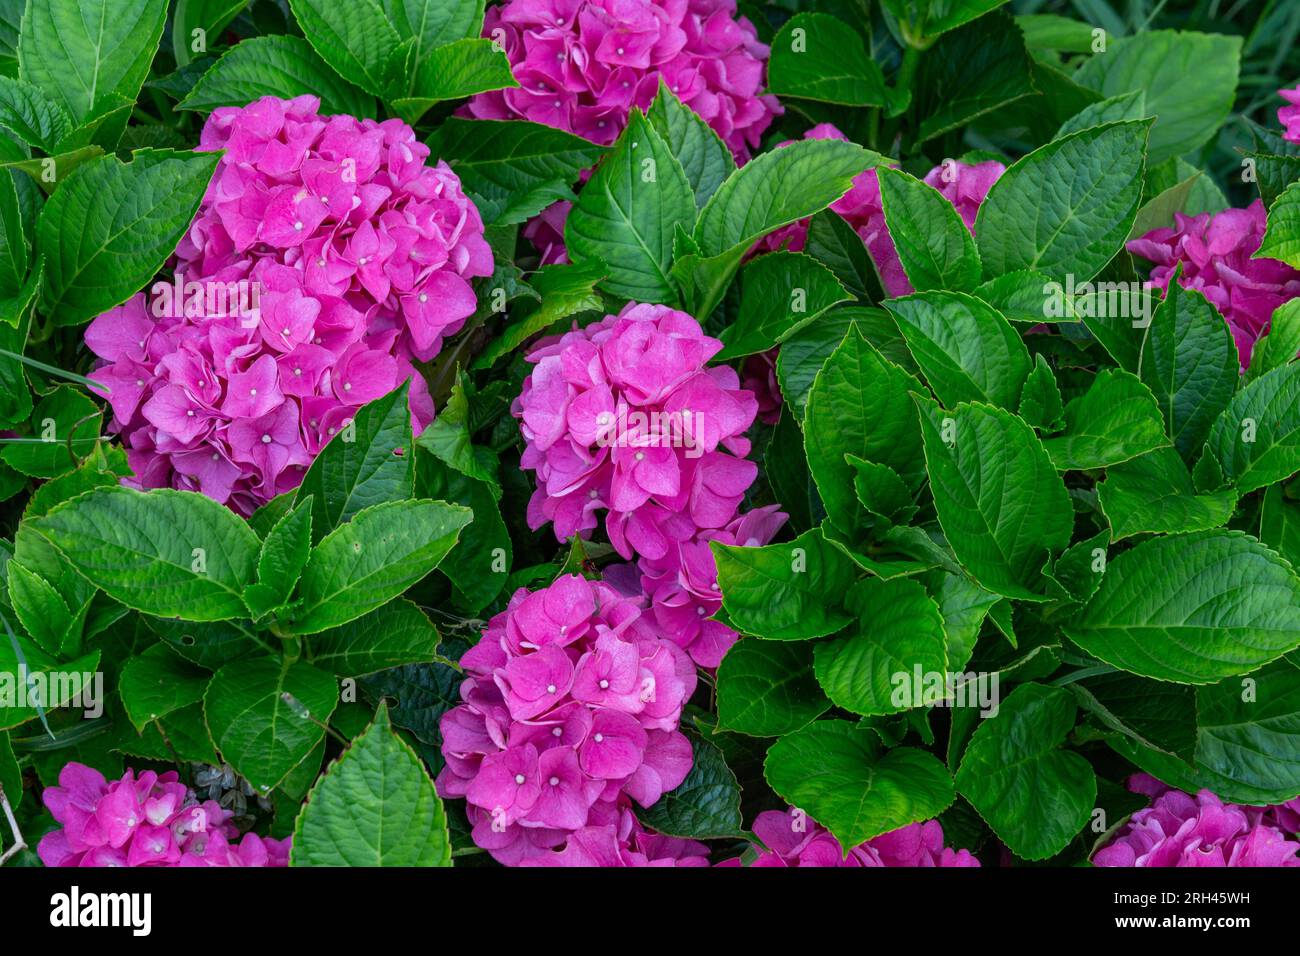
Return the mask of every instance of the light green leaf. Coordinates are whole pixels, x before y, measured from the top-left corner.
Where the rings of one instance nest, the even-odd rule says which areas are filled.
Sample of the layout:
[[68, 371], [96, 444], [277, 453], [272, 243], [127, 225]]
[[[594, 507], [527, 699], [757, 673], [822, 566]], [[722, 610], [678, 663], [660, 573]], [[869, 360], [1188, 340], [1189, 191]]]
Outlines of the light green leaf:
[[914, 290], [921, 292], [931, 289], [962, 291], [972, 291], [980, 282], [981, 266], [973, 238], [953, 206], [933, 187], [901, 171], [880, 167], [878, 174], [885, 219], [907, 277]]
[[820, 531], [814, 528], [788, 543], [758, 547], [730, 546], [715, 542], [711, 546], [716, 562], [723, 607], [731, 624], [740, 631], [770, 640], [803, 640], [835, 633], [852, 619], [838, 604], [854, 577], [853, 565], [840, 549], [826, 542]]
[[582, 171], [595, 165], [606, 149], [569, 133], [543, 125], [522, 121], [473, 120], [450, 116], [427, 141], [434, 155], [450, 163], [465, 188], [477, 197], [477, 205], [486, 222], [504, 225], [527, 220], [557, 200], [574, 198], [571, 189]]
[[293, 36], [270, 35], [250, 38], [236, 44], [205, 72], [176, 108], [207, 112], [223, 106], [242, 106], [265, 95], [288, 99], [307, 93], [321, 98], [321, 113], [373, 117], [377, 115], [374, 98], [343, 79], [321, 59], [306, 40]]
[[1085, 651], [1106, 662], [1139, 675], [1180, 683], [1202, 684], [1250, 672], [1300, 645], [1300, 582], [1286, 561], [1243, 532], [1221, 530], [1158, 537], [1143, 542], [1112, 560], [1097, 592], [1080, 613], [1063, 622], [1065, 633]]
[[1120, 251], [1134, 221], [1141, 200], [1147, 120], [1123, 122], [1083, 130], [1047, 144], [1017, 161], [993, 186], [979, 209], [975, 232], [986, 278], [1021, 269], [1036, 269], [1063, 283], [1072, 274], [1076, 283], [1092, 278]]
[[845, 852], [868, 839], [917, 821], [931, 819], [950, 805], [954, 798], [953, 782], [941, 763], [927, 752], [903, 746], [885, 752], [874, 732], [843, 720], [818, 721], [773, 743], [764, 764], [765, 778], [776, 793], [829, 829], [840, 842]]
[[406, 500], [412, 496], [414, 483], [414, 455], [408, 399], [409, 383], [361, 407], [354, 415], [351, 426], [333, 437], [313, 462], [298, 489], [295, 502], [299, 508], [310, 500], [314, 540], [318, 542], [333, 529], [349, 521], [362, 510], [381, 503]]
[[412, 602], [399, 598], [360, 618], [344, 625], [312, 635], [307, 641], [311, 663], [340, 677], [357, 677], [394, 667], [435, 660], [440, 639], [438, 631], [425, 614]]
[[1042, 354], [1035, 356], [1035, 364], [1026, 381], [1020, 397], [1019, 414], [1027, 423], [1041, 431], [1056, 431], [1064, 427], [1063, 406], [1061, 394], [1051, 367]]
[[161, 489], [146, 493], [120, 486], [99, 488], [64, 503], [26, 525], [56, 547], [80, 574], [122, 604], [151, 615], [197, 621], [216, 621], [246, 616], [241, 591], [252, 579], [261, 544], [246, 523], [230, 510], [199, 493]]
[[463, 38], [478, 36], [481, 31], [484, 13], [484, 0], [385, 0], [385, 7], [396, 30], [403, 39], [414, 38], [413, 58], [418, 61], [435, 48]]
[[393, 731], [385, 703], [381, 704], [374, 722], [330, 767], [313, 789], [296, 821], [290, 862], [292, 866], [416, 867], [451, 866], [451, 842], [442, 801], [415, 751]]
[[1183, 458], [1190, 461], [1198, 454], [1213, 423], [1230, 401], [1238, 386], [1240, 361], [1231, 331], [1221, 315], [1199, 291], [1183, 289], [1177, 281], [1171, 281], [1166, 296], [1157, 308], [1142, 345], [1138, 374], [1156, 398], [1170, 437]]
[[784, 24], [771, 42], [771, 60], [768, 67], [769, 89], [778, 96], [799, 98], [850, 106], [884, 106], [888, 97], [881, 69], [865, 50], [861, 35], [842, 21], [824, 13], [799, 13]]
[[340, 75], [372, 94], [383, 97], [387, 91], [394, 66], [393, 58], [401, 45], [401, 38], [387, 17], [378, 0], [349, 0], [345, 4], [330, 0], [289, 0], [293, 15], [316, 52]]
[[741, 298], [737, 319], [721, 331], [720, 337], [725, 345], [714, 361], [723, 361], [768, 350], [815, 320], [828, 309], [849, 299], [849, 295], [830, 270], [811, 257], [801, 253], [775, 252], [753, 259], [741, 272]]
[[1258, 249], [1251, 258], [1259, 259], [1274, 259], [1294, 267], [1300, 267], [1300, 180], [1290, 185], [1273, 203], [1268, 210], [1265, 234]]
[[1293, 363], [1273, 370], [1250, 382], [1235, 395], [1211, 427], [1207, 440], [1207, 452], [1241, 495], [1288, 477], [1300, 470], [1300, 364]]
[[1159, 409], [1149, 389], [1136, 376], [1119, 369], [1108, 368], [1101, 371], [1083, 395], [1070, 401], [1065, 408], [1065, 430], [1059, 435], [1045, 439], [1043, 445], [1058, 471], [1081, 470], [1104, 467], [1129, 460], [1168, 443]]
[[53, 99], [41, 88], [27, 82], [0, 75], [0, 126], [26, 145], [39, 148], [48, 154], [55, 151], [55, 146], [71, 131], [72, 121], [61, 101]]
[[717, 672], [718, 729], [759, 737], [775, 737], [790, 733], [812, 722], [831, 706], [818, 685], [813, 672], [813, 650], [816, 645], [799, 642], [778, 642], [744, 638], [734, 645], [723, 658]]
[[212, 674], [180, 657], [164, 643], [158, 643], [126, 661], [119, 676], [119, 690], [127, 716], [139, 733], [150, 722], [201, 701]]
[[36, 227], [38, 249], [45, 257], [44, 310], [56, 325], [76, 325], [121, 303], [147, 283], [173, 251], [193, 217], [219, 159], [219, 153], [195, 153], [164, 150], [138, 150], [128, 164], [109, 154], [83, 164], [63, 182], [42, 210]]
[[683, 169], [663, 139], [640, 112], [634, 109], [627, 126], [612, 150], [585, 185], [566, 222], [565, 239], [569, 254], [575, 263], [599, 259], [609, 267], [609, 277], [603, 285], [612, 294], [639, 301], [672, 302], [677, 295], [668, 273], [673, 254], [673, 233], [679, 222], [685, 227], [695, 220], [695, 200]]
[[393, 108], [409, 122], [414, 123], [431, 107], [442, 101], [467, 97], [487, 91], [518, 87], [505, 53], [494, 40], [483, 38], [466, 38], [435, 48], [424, 55], [418, 64], [411, 85], [409, 95], [392, 99]]
[[817, 322], [799, 329], [784, 342], [777, 356], [777, 374], [783, 398], [798, 421], [802, 421], [806, 410], [808, 396], [816, 376], [829, 357], [843, 341], [852, 323], [855, 310], [837, 307], [824, 315]]
[[282, 605], [289, 600], [309, 557], [312, 541], [312, 499], [309, 495], [302, 503], [276, 523], [262, 543], [257, 566], [258, 584], [246, 591], [245, 600], [256, 619]]
[[74, 122], [86, 121], [117, 94], [133, 102], [141, 88], [159, 44], [167, 12], [167, 0], [28, 0], [19, 41], [18, 56], [20, 78], [44, 90], [51, 98], [61, 103]]
[[1290, 363], [1300, 354], [1300, 299], [1291, 299], [1276, 308], [1272, 315], [1268, 334], [1256, 341], [1252, 350], [1248, 378], [1252, 380], [1267, 372]]
[[1069, 691], [1030, 683], [1022, 685], [1002, 702], [999, 713], [976, 728], [956, 774], [957, 788], [1014, 854], [1028, 860], [1042, 860], [1062, 850], [1090, 819], [1096, 794], [1096, 777], [1087, 759], [1059, 748], [1074, 726], [1076, 707]]
[[74, 470], [83, 458], [91, 454], [98, 439], [102, 418], [101, 409], [91, 398], [73, 386], [61, 385], [49, 392], [36, 406], [31, 417], [31, 432], [20, 439], [0, 440], [0, 460], [21, 473], [35, 477], [49, 478]]
[[1138, 120], [1151, 115], [1146, 109], [1145, 90], [1137, 89], [1104, 99], [1090, 105], [1063, 123], [1052, 139], [1059, 139], [1072, 133], [1093, 127], [1129, 120]]
[[658, 93], [646, 116], [682, 166], [694, 194], [697, 207], [702, 207], [720, 186], [735, 170], [736, 166], [730, 150], [713, 129], [696, 112], [682, 104], [661, 79]]
[[1068, 494], [1040, 440], [1024, 421], [998, 408], [966, 403], [947, 413], [932, 401], [918, 397], [925, 454], [937, 516], [949, 543], [961, 566], [985, 589], [1010, 598], [1041, 601], [1046, 583], [1041, 571], [1050, 553], [1068, 545], [1073, 527], [1073, 512]]
[[1097, 486], [1099, 503], [1111, 527], [1113, 541], [1139, 534], [1201, 531], [1223, 526], [1232, 516], [1238, 497], [1230, 490], [1198, 494], [1188, 469], [1173, 447], [1164, 447], [1108, 468], [1106, 480]]
[[886, 306], [895, 318], [912, 354], [942, 404], [953, 406], [961, 402], [980, 401], [1011, 409], [1016, 407], [1033, 363], [1020, 336], [1002, 315], [979, 299], [963, 293], [936, 290], [887, 301]]
[[1149, 164], [1153, 165], [1198, 149], [1215, 135], [1226, 119], [1235, 99], [1242, 39], [1235, 36], [1159, 30], [1141, 32], [1129, 37], [1110, 38], [1105, 52], [1086, 59], [1075, 75], [1076, 81], [1109, 97], [1139, 89], [1145, 92], [1147, 114], [1158, 118], [1151, 131]]
[[292, 770], [311, 753], [323, 737], [330, 716], [338, 702], [337, 684], [331, 675], [308, 664], [265, 656], [223, 666], [213, 677], [204, 696], [204, 710], [210, 733], [223, 759], [263, 795], [277, 787]]
[[850, 712], [868, 716], [892, 714], [937, 701], [921, 700], [922, 688], [914, 686], [914, 674], [948, 673], [943, 617], [938, 607], [918, 582], [902, 578], [887, 581], [876, 578], [865, 578], [857, 583], [847, 597], [848, 606], [858, 619], [846, 635], [815, 646], [816, 679], [832, 702]]
[[390, 502], [369, 507], [326, 536], [314, 550], [299, 584], [299, 604], [290, 621], [281, 626], [287, 633], [310, 634], [350, 622], [394, 598], [434, 569], [455, 543], [461, 529], [471, 520], [472, 514], [467, 508], [435, 501], [415, 500]]

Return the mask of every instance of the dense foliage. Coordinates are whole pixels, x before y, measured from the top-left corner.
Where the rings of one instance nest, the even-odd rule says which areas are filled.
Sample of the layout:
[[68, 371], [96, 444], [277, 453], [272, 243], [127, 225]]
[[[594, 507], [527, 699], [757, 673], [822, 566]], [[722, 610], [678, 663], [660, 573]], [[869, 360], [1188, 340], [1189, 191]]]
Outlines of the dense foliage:
[[0, 862], [51, 865], [1023, 866], [1300, 865], [1300, 63], [1296, 4], [1075, 0], [174, 0], [0, 0], [0, 804]]

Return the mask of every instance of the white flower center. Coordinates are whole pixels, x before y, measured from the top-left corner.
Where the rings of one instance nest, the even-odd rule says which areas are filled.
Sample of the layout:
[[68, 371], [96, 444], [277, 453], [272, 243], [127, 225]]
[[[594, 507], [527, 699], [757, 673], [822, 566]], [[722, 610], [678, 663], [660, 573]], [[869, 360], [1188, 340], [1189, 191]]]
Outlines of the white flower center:
[[523, 774], [516, 774], [514, 779], [515, 779], [516, 784], [521, 785], [525, 782], [526, 778]]

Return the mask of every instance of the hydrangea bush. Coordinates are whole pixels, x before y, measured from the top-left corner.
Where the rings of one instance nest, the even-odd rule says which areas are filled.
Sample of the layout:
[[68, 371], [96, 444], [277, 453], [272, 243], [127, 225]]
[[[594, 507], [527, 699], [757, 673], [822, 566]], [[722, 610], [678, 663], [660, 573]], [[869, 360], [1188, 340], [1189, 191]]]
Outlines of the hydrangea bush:
[[1300, 68], [1276, 14], [1171, 2], [1121, 17], [1103, 3], [738, 3], [728, 0], [168, 3], [164, 0], [0, 0], [0, 557], [0, 865], [90, 866], [881, 867], [1296, 867], [1300, 851]]

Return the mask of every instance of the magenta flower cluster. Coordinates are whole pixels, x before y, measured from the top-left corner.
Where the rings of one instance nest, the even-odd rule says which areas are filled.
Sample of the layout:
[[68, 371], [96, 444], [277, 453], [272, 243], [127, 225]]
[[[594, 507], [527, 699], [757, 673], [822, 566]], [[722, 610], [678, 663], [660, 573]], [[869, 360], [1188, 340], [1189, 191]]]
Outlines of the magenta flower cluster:
[[1273, 311], [1284, 302], [1300, 294], [1300, 272], [1279, 261], [1265, 258], [1251, 258], [1261, 245], [1266, 225], [1266, 209], [1258, 198], [1245, 209], [1233, 208], [1191, 216], [1175, 212], [1175, 227], [1155, 229], [1126, 244], [1129, 251], [1155, 263], [1149, 279], [1165, 291], [1177, 267], [1181, 265], [1180, 286], [1202, 292], [1227, 321], [1236, 342], [1242, 368], [1249, 366], [1253, 344], [1267, 331]]
[[1127, 782], [1130, 790], [1151, 797], [1151, 805], [1136, 812], [1105, 847], [1093, 854], [1094, 865], [1108, 867], [1300, 867], [1300, 841], [1287, 837], [1300, 829], [1300, 799], [1275, 807], [1254, 807], [1223, 803], [1213, 792], [1203, 789], [1194, 796], [1168, 787], [1148, 774], [1136, 774]]
[[[908, 281], [885, 221], [877, 171], [873, 167], [858, 175], [848, 193], [829, 206], [852, 226], [867, 247], [888, 297], [895, 297], [909, 294], [914, 291]], [[954, 160], [946, 160], [928, 172], [923, 181], [936, 189], [954, 206], [969, 231], [973, 232], [978, 209], [992, 186], [1007, 168], [995, 160], [969, 164]], [[809, 220], [801, 220], [765, 236], [756, 247], [756, 251], [773, 251], [783, 248], [800, 252], [805, 246]], [[822, 123], [805, 132], [805, 139], [813, 140], [822, 139], [847, 140], [846, 136], [832, 124]]]
[[649, 108], [661, 81], [713, 128], [741, 162], [747, 158], [780, 108], [774, 96], [762, 94], [768, 48], [758, 41], [754, 25], [737, 13], [735, 0], [512, 0], [488, 9], [482, 34], [497, 41], [504, 48], [520, 87], [475, 95], [467, 106], [473, 116], [488, 119], [522, 118], [568, 131], [603, 145], [611, 144], [623, 130], [632, 107]]
[[1278, 109], [1277, 114], [1279, 120], [1283, 127], [1283, 139], [1293, 143], [1300, 143], [1300, 85], [1293, 88], [1279, 90], [1277, 94], [1289, 104]]
[[[943, 829], [937, 820], [913, 823], [862, 843], [845, 854], [841, 843], [829, 832], [794, 807], [786, 811], [766, 811], [758, 814], [752, 830], [765, 847], [750, 865], [760, 867], [980, 867], [980, 862], [967, 849], [955, 850], [945, 847]], [[718, 864], [722, 866], [742, 866], [741, 858], [735, 858]]]
[[613, 822], [598, 826], [588, 826], [571, 834], [561, 850], [525, 858], [520, 865], [528, 867], [554, 866], [565, 867], [637, 868], [642, 867], [705, 867], [709, 865], [707, 846], [697, 841], [666, 836], [644, 829], [630, 809], [622, 808]]
[[607, 585], [570, 574], [533, 593], [521, 588], [489, 623], [479, 643], [465, 653], [460, 662], [468, 676], [459, 689], [463, 703], [445, 713], [439, 722], [446, 766], [436, 780], [442, 797], [465, 797], [474, 841], [502, 864], [513, 865], [566, 852], [571, 837], [578, 836], [572, 855], [589, 840], [599, 843], [604, 837], [590, 830], [611, 827], [629, 840], [623, 813], [633, 801], [647, 807], [684, 780], [692, 764], [692, 745], [678, 730], [682, 708], [697, 686], [691, 659], [672, 642], [664, 639], [637, 601], [624, 597]]
[[745, 435], [759, 408], [753, 394], [740, 387], [738, 374], [729, 366], [706, 366], [723, 344], [704, 334], [697, 320], [667, 306], [629, 303], [620, 313], [541, 344], [528, 356], [534, 367], [513, 407], [527, 445], [520, 465], [536, 473], [537, 489], [529, 503], [528, 520], [534, 529], [550, 521], [560, 542], [595, 529], [601, 511], [609, 539], [624, 558], [640, 557], [642, 582], [661, 627], [702, 666], [715, 667], [736, 636], [731, 630], [708, 620], [721, 603], [708, 542], [766, 544], [786, 518], [772, 507], [738, 518], [743, 496], [758, 474]]
[[58, 786], [47, 787], [42, 794], [45, 805], [61, 827], [46, 834], [38, 845], [38, 856], [47, 867], [111, 866], [141, 866], [287, 867], [291, 838], [277, 840], [248, 833], [242, 835], [229, 821], [233, 814], [213, 801], [198, 801], [194, 792], [179, 782], [178, 773], [126, 772], [121, 779], [110, 783], [97, 770], [73, 761], [61, 769]]
[[86, 331], [86, 342], [103, 363], [91, 376], [109, 387], [114, 428], [121, 432], [138, 486], [197, 489], [245, 514], [297, 484], [315, 455], [361, 406], [411, 380], [410, 404], [417, 430], [433, 418], [432, 400], [412, 363], [432, 358], [476, 308], [470, 278], [491, 274], [494, 262], [479, 214], [447, 164], [428, 165], [429, 150], [405, 123], [318, 115], [318, 99], [304, 96], [288, 101], [267, 97], [242, 108], [217, 108], [203, 127], [200, 150], [225, 150], [193, 223], [174, 257], [175, 283], [164, 283], [97, 318]]

